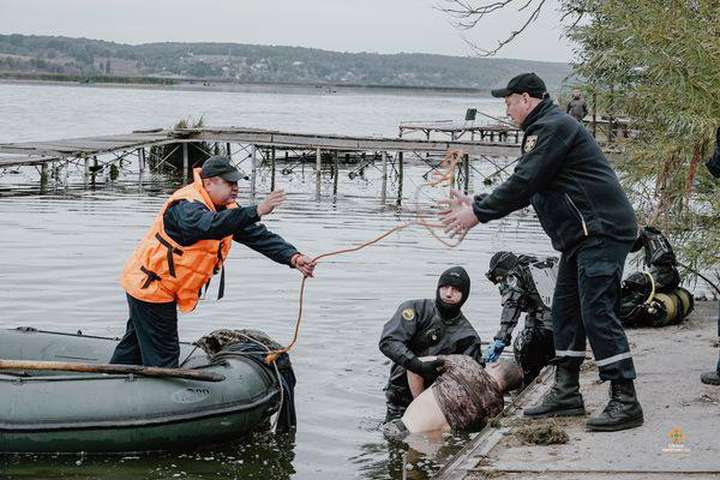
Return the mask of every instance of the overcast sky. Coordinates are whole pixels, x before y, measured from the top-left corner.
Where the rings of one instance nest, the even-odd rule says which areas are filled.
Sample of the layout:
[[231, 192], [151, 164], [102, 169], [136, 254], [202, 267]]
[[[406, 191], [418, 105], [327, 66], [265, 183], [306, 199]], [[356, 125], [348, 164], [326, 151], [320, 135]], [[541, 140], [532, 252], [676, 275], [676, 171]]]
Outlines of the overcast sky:
[[[132, 44], [167, 41], [206, 42], [225, 42], [312, 47], [338, 51], [391, 53], [420, 52], [463, 56], [474, 54], [463, 40], [462, 34], [480, 46], [490, 48], [521, 23], [522, 18], [516, 9], [527, 0], [516, 0], [517, 5], [481, 22], [473, 31], [461, 33], [453, 27], [447, 15], [432, 7], [442, 0], [120, 0], [0, 0], [0, 32], [45, 35], [58, 35], [93, 38]], [[558, 0], [548, 0], [546, 7], [537, 22], [520, 38], [500, 53], [497, 57], [557, 61], [568, 61], [571, 57], [571, 46], [560, 38], [559, 16], [555, 9]]]

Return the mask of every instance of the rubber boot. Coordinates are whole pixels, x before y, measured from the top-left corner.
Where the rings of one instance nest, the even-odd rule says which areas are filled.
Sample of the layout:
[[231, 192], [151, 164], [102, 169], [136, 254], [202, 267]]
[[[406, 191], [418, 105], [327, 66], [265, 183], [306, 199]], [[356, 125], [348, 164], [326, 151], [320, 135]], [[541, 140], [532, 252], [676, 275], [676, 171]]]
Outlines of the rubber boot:
[[642, 409], [637, 399], [635, 388], [632, 380], [626, 380], [624, 381], [612, 381], [610, 387], [610, 398], [609, 402], [600, 415], [591, 418], [587, 421], [586, 425], [588, 429], [598, 431], [615, 431], [638, 427], [643, 424], [644, 419]]
[[579, 391], [579, 375], [580, 363], [564, 360], [556, 364], [555, 378], [555, 382], [551, 389], [538, 404], [524, 410], [524, 415], [528, 417], [537, 418], [560, 416], [581, 416], [585, 414], [584, 402]]
[[720, 385], [720, 372], [716, 371], [712, 371], [710, 372], [706, 372], [701, 375], [701, 383], [709, 385]]

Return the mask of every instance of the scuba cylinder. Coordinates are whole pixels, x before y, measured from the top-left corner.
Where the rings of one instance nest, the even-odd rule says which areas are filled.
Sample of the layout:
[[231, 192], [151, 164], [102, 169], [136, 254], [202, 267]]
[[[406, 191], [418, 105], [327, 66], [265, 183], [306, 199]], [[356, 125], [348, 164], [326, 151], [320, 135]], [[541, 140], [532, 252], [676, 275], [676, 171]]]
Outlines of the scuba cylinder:
[[692, 294], [683, 287], [679, 287], [672, 291], [665, 293], [655, 293], [643, 303], [634, 306], [630, 311], [626, 311], [624, 315], [621, 312], [621, 321], [626, 326], [659, 327], [678, 324], [690, 314], [694, 307], [694, 300]]
[[677, 324], [687, 317], [694, 307], [694, 300], [692, 294], [687, 290], [681, 287], [679, 287], [669, 293], [656, 293], [648, 305], [647, 310], [647, 325], [656, 327]]

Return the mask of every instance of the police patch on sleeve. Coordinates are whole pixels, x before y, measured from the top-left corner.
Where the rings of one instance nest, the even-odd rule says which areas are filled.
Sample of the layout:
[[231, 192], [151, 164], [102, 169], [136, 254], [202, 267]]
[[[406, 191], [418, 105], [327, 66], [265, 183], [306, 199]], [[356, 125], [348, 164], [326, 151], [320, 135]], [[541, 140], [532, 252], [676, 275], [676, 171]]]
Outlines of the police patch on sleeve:
[[523, 149], [524, 154], [533, 150], [537, 143], [538, 136], [536, 135], [531, 135], [526, 137]]
[[410, 321], [414, 319], [415, 317], [415, 313], [414, 309], [410, 308], [408, 308], [403, 310], [401, 314], [404, 320]]

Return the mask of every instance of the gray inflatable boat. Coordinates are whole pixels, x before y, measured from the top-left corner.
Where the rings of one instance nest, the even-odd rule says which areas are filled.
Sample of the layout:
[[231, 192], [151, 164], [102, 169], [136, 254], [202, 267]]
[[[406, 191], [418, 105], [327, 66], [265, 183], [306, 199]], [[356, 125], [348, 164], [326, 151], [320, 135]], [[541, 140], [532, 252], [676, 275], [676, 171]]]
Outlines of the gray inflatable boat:
[[[128, 374], [73, 373], [42, 371], [14, 371], [0, 370], [0, 452], [129, 452], [176, 449], [220, 443], [269, 426], [269, 418], [278, 410], [282, 395], [278, 377], [275, 370], [248, 356], [238, 355], [223, 356], [221, 361], [211, 362], [206, 353], [190, 344], [181, 344], [181, 360], [187, 358], [182, 367], [220, 374], [226, 378], [218, 383], [174, 378], [157, 378]], [[98, 363], [107, 363], [118, 339], [40, 331], [30, 328], [19, 328], [10, 330], [0, 330], [0, 359]]]

